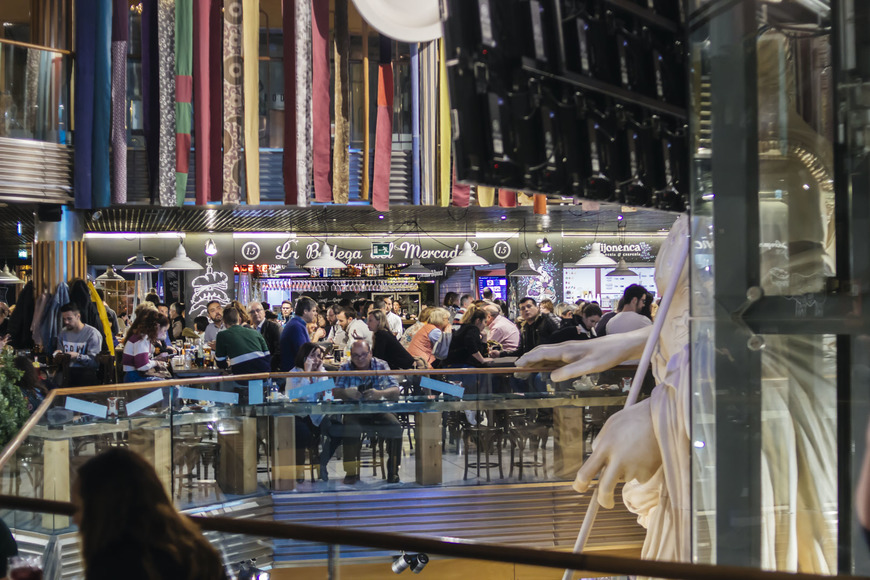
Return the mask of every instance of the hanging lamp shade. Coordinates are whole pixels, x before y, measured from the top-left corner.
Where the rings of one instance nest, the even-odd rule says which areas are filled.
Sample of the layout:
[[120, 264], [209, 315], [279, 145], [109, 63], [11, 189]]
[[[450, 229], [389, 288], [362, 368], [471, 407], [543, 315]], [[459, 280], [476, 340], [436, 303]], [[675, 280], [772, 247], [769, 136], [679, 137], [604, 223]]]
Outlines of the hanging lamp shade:
[[507, 275], [510, 277], [536, 277], [542, 275], [532, 267], [531, 260], [528, 258], [521, 260], [518, 268]]
[[446, 266], [480, 266], [490, 264], [487, 260], [481, 257], [474, 252], [469, 241], [466, 240], [463, 245], [462, 251], [457, 256], [446, 262]]
[[329, 268], [334, 269], [347, 267], [347, 265], [333, 256], [330, 248], [326, 242], [324, 242], [322, 251], [318, 257], [310, 261], [304, 265], [304, 268], [310, 269], [317, 268]]
[[590, 251], [589, 254], [575, 262], [575, 266], [585, 266], [589, 267], [602, 266], [612, 266], [617, 264], [617, 262], [611, 258], [608, 257], [601, 252], [601, 244], [597, 242], [594, 242]]
[[286, 266], [275, 274], [278, 277], [306, 277], [312, 275], [309, 271], [297, 265], [296, 259], [291, 257]]
[[9, 270], [8, 264], [5, 264], [3, 268], [0, 272], [0, 284], [25, 284], [25, 282], [19, 278]]
[[123, 272], [132, 273], [150, 273], [158, 271], [158, 268], [145, 260], [144, 254], [140, 250], [132, 262], [122, 269]]
[[421, 261], [415, 257], [411, 264], [399, 271], [399, 275], [410, 276], [434, 276], [435, 272], [426, 267], [421, 265]]
[[98, 276], [95, 280], [100, 282], [107, 281], [121, 281], [126, 280], [116, 272], [110, 264], [102, 275]]
[[161, 270], [202, 270], [204, 267], [187, 256], [185, 249], [182, 242], [180, 242], [174, 258], [171, 259], [160, 267]]
[[607, 273], [606, 276], [611, 277], [617, 277], [638, 276], [638, 274], [628, 268], [624, 258], [621, 257], [615, 269]]

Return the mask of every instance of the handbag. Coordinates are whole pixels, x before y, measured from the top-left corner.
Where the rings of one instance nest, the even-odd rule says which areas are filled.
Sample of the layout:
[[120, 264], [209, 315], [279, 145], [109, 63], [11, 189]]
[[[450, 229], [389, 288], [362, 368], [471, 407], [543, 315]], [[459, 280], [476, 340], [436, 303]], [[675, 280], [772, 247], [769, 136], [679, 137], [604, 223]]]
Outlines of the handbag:
[[443, 360], [447, 357], [452, 337], [452, 333], [442, 332], [441, 336], [433, 348], [433, 354], [437, 360]]

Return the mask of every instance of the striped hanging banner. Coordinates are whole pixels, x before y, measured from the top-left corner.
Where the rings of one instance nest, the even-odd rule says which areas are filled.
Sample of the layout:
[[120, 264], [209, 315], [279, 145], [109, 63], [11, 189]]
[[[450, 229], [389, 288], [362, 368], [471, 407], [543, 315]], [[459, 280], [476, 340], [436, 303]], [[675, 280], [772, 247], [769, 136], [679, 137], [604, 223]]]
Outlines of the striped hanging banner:
[[517, 192], [512, 190], [502, 189], [498, 189], [498, 201], [500, 207], [517, 207]]
[[312, 11], [311, 0], [296, 0], [296, 94], [296, 108], [297, 130], [296, 134], [297, 152], [296, 159], [298, 190], [297, 206], [306, 206], [310, 204], [310, 193], [313, 177], [312, 90], [313, 82], [312, 59]]
[[260, 204], [259, 167], [259, 39], [259, 0], [243, 0], [243, 19], [242, 26], [243, 34], [244, 78], [243, 82], [244, 90], [244, 137], [246, 192], [247, 202], [250, 206]]
[[373, 207], [379, 211], [389, 211], [392, 135], [393, 95], [392, 40], [384, 35], [379, 35], [380, 50], [379, 57], [378, 104], [377, 109], [374, 168], [372, 189]]
[[534, 207], [534, 213], [541, 215], [546, 215], [548, 211], [547, 208], [547, 198], [545, 194], [534, 194], [534, 199], [533, 203]]
[[176, 204], [181, 207], [184, 203], [188, 180], [191, 140], [193, 81], [193, 0], [175, 0], [175, 49], [176, 95]]
[[370, 128], [370, 71], [369, 46], [369, 27], [366, 21], [362, 19], [362, 51], [363, 81], [363, 141], [362, 164], [362, 175], [360, 193], [360, 200], [369, 200], [371, 187], [370, 178], [371, 157]]
[[471, 187], [468, 185], [459, 184], [456, 180], [456, 172], [454, 167], [452, 174], [453, 181], [452, 186], [452, 205], [459, 207], [469, 207], [470, 193]]
[[96, 38], [92, 27], [97, 17], [97, 0], [78, 0], [75, 4], [76, 43], [74, 117], [74, 145], [76, 153], [74, 157], [74, 185], [75, 207], [79, 209], [91, 209], [93, 205], [92, 192], [94, 110], [95, 68], [95, 46]]
[[410, 66], [412, 145], [412, 202], [415, 206], [421, 203], [421, 171], [420, 148], [420, 61], [419, 43], [410, 43]]
[[421, 205], [435, 205], [438, 170], [437, 146], [438, 76], [439, 72], [438, 63], [438, 41], [430, 41], [422, 46], [421, 53], [421, 88], [422, 92], [421, 101], [422, 141], [421, 158], [427, 161], [422, 164], [421, 195]]
[[223, 201], [223, 116], [223, 68], [224, 64], [223, 53], [223, 29], [224, 25], [223, 4], [222, 0], [209, 0], [208, 24], [210, 40], [208, 60], [209, 74], [208, 96], [209, 102], [208, 106], [211, 112], [210, 132], [206, 132], [209, 141], [203, 146], [208, 146], [210, 151], [210, 175], [211, 187], [208, 191], [209, 201], [219, 203]]
[[159, 72], [157, 0], [142, 0], [141, 29], [143, 132], [145, 140], [150, 200], [152, 204], [158, 203], [159, 175], [159, 135], [160, 119], [159, 96]]
[[111, 91], [112, 64], [111, 57], [112, 0], [97, 0], [97, 9], [90, 33], [95, 36], [95, 44], [94, 61], [95, 65], [94, 88], [93, 165], [92, 183], [93, 191], [92, 205], [96, 208], [108, 207], [111, 203], [110, 147], [112, 114]]
[[438, 206], [445, 207], [449, 205], [452, 182], [451, 178], [452, 142], [447, 74], [445, 59], [445, 49], [443, 39], [439, 39], [439, 96], [438, 107], [439, 175]]
[[493, 206], [494, 202], [495, 192], [495, 188], [486, 186], [477, 186], [476, 192], [478, 203], [480, 207], [489, 207]]
[[312, 89], [313, 173], [316, 202], [329, 202], [333, 201], [332, 188], [332, 169], [330, 153], [331, 147], [331, 132], [329, 106], [330, 102], [329, 84], [330, 80], [330, 68], [327, 50], [329, 30], [329, 0], [313, 0], [312, 9], [312, 64], [313, 78]]
[[350, 142], [348, 69], [349, 47], [350, 40], [348, 26], [348, 0], [334, 0], [334, 64], [335, 68], [334, 77], [334, 119], [335, 129], [333, 151], [333, 184], [332, 189], [334, 202], [340, 204], [347, 204], [349, 196], [349, 148]]
[[160, 112], [159, 135], [159, 198], [161, 206], [170, 207], [177, 205], [176, 188], [176, 133], [175, 110], [175, 55], [174, 46], [175, 24], [175, 0], [158, 0], [159, 89], [159, 108]]
[[112, 204], [125, 204], [127, 200], [127, 167], [126, 84], [127, 65], [129, 0], [114, 0], [113, 5], [112, 32], [112, 132], [111, 136], [112, 152]]
[[224, 129], [223, 154], [223, 204], [239, 204], [241, 196], [242, 146], [242, 102], [243, 66], [241, 52], [242, 0], [226, 0], [224, 6], [223, 57], [224, 57], [223, 100], [223, 125]]

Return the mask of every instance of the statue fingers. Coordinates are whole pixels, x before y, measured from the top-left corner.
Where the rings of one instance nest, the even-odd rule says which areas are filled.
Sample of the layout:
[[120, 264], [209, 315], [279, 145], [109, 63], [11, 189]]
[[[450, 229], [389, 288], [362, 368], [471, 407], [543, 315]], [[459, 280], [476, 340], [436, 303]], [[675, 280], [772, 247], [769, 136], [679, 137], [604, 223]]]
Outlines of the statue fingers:
[[578, 471], [572, 488], [579, 493], [584, 493], [589, 487], [592, 480], [597, 477], [605, 465], [603, 454], [599, 454], [593, 453], [587, 461], [582, 466]]
[[598, 489], [598, 501], [602, 508], [611, 509], [614, 505], [614, 495], [615, 487], [620, 478], [618, 471], [615, 466], [610, 466], [604, 469], [599, 478]]

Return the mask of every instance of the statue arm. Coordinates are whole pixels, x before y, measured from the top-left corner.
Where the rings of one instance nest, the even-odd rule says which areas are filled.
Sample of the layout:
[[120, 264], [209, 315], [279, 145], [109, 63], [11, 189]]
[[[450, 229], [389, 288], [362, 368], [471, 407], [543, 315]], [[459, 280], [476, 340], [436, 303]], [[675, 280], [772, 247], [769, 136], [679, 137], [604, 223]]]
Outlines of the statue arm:
[[642, 355], [645, 344], [653, 326], [648, 326], [631, 332], [608, 335], [596, 339], [571, 341], [550, 345], [540, 346], [518, 359], [516, 367], [550, 367], [556, 364], [564, 365], [551, 374], [553, 381], [562, 381], [592, 373], [601, 372], [617, 365], [626, 360], [639, 359]]

